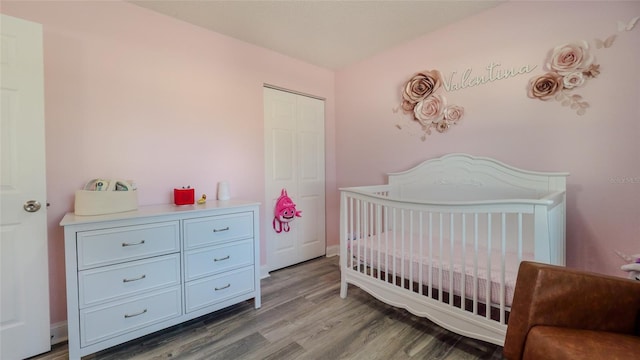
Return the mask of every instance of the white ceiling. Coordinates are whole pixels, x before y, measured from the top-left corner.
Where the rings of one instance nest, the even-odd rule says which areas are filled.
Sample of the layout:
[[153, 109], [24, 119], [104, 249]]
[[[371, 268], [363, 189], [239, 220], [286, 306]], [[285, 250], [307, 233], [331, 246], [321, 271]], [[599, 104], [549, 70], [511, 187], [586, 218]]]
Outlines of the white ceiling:
[[264, 0], [233, 0], [229, 1], [211, 0], [145, 0], [130, 2], [140, 6], [258, 46], [264, 47], [321, 67], [337, 70], [405, 42], [500, 4], [506, 0], [493, 1], [483, 0], [466, 1], [450, 0], [416, 0], [412, 1], [402, 0], [389, 1], [373, 0], [342, 1], [336, 0], [282, 0], [278, 1]]

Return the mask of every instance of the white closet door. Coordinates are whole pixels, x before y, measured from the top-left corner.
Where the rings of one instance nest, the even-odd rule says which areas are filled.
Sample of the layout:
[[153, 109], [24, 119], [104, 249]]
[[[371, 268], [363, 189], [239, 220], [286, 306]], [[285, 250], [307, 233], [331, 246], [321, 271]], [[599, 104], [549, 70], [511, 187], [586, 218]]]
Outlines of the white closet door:
[[[1, 276], [0, 303], [0, 359], [22, 359], [50, 350], [50, 333], [46, 203], [44, 104], [42, 26], [37, 24], [1, 14], [1, 68], [0, 73], [1, 95], [1, 144], [0, 197], [1, 206], [0, 219], [0, 272]], [[34, 207], [24, 206], [29, 201], [39, 202]]]
[[[265, 134], [265, 168], [266, 172], [265, 183], [266, 198], [265, 205], [265, 223], [268, 227], [266, 239], [268, 269], [271, 271], [324, 255], [326, 250], [325, 228], [324, 113], [324, 101], [313, 98], [274, 89], [264, 88]], [[272, 227], [275, 203], [283, 188], [287, 190], [288, 194], [297, 205], [297, 209], [302, 211], [302, 217], [291, 221], [289, 232], [276, 233]]]

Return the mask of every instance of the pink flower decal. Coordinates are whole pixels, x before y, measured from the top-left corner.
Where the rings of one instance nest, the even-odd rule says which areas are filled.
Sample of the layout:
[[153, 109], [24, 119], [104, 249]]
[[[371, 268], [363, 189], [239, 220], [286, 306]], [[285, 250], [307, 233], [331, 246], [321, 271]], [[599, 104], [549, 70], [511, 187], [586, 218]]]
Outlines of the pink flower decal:
[[[426, 140], [426, 135], [430, 135], [432, 128], [440, 132], [446, 131], [452, 124], [456, 124], [464, 115], [464, 108], [457, 105], [448, 105], [447, 100], [444, 96], [440, 94], [443, 82], [441, 73], [437, 70], [426, 70], [416, 74], [408, 80], [403, 87], [401, 107], [405, 113], [410, 114], [414, 120], [420, 124], [425, 135], [421, 140]], [[400, 130], [402, 127], [396, 125]]]
[[429, 96], [441, 87], [442, 81], [442, 76], [440, 72], [436, 70], [424, 71], [415, 75], [406, 83], [403, 94], [403, 104], [413, 105], [413, 106], [424, 99]]
[[444, 113], [444, 119], [450, 122], [457, 123], [464, 115], [464, 108], [460, 106], [456, 105], [450, 105], [445, 108]]
[[594, 63], [595, 59], [589, 48], [589, 44], [583, 40], [572, 43], [561, 45], [556, 47], [552, 50], [550, 58], [547, 63], [547, 68], [558, 73], [558, 74], [565, 75], [576, 72], [582, 72], [586, 70]]
[[554, 97], [558, 91], [562, 90], [563, 79], [560, 75], [554, 72], [550, 72], [543, 75], [531, 79], [529, 85], [529, 89], [528, 96], [535, 99], [536, 98], [542, 100], [548, 100]]
[[[589, 105], [580, 95], [569, 93], [572, 91], [586, 84], [587, 80], [596, 77], [600, 74], [599, 65], [595, 63], [595, 58], [591, 51], [588, 42], [583, 40], [557, 46], [552, 49], [546, 62], [547, 73], [530, 79], [528, 86], [528, 96], [533, 99], [537, 99], [545, 101], [553, 99], [560, 101], [562, 105], [569, 106], [573, 109], [580, 115], [584, 115]], [[608, 40], [609, 47], [614, 40]], [[614, 36], [609, 39], [615, 39]]]
[[[577, 115], [584, 115], [590, 104], [584, 100], [581, 95], [572, 92], [583, 86], [600, 75], [600, 65], [596, 61], [593, 49], [611, 48], [618, 35], [608, 36], [605, 40], [597, 39], [593, 41], [594, 47], [590, 46], [589, 42], [582, 40], [564, 44], [555, 47], [551, 50], [545, 63], [547, 73], [530, 79], [527, 90], [530, 98], [546, 101], [553, 99], [559, 101], [563, 106], [567, 106], [576, 111]], [[618, 28], [619, 32], [632, 31], [640, 17], [636, 17], [627, 23], [618, 22], [625, 25]]]
[[414, 115], [415, 119], [423, 125], [427, 125], [432, 122], [436, 122], [442, 118], [444, 108], [446, 107], [446, 99], [442, 96], [438, 94], [433, 94], [416, 104], [414, 110]]
[[563, 81], [563, 87], [567, 89], [571, 89], [583, 85], [585, 81], [585, 77], [584, 73], [580, 72], [574, 72], [564, 76]]

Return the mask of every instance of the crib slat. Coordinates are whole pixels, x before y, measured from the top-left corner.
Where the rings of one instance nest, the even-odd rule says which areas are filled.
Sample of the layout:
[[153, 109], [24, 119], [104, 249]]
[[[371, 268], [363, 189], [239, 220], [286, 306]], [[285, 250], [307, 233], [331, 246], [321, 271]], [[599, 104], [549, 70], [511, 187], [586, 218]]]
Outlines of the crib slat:
[[[357, 254], [358, 262], [360, 262], [362, 258], [362, 252], [364, 252], [363, 247], [362, 240], [365, 235], [362, 230], [362, 220], [361, 214], [362, 210], [363, 203], [362, 199], [357, 201], [356, 216], [356, 225], [358, 234], [357, 238], [359, 239], [361, 243], [359, 244]], [[359, 267], [360, 263], [356, 263], [356, 267], [357, 265]], [[361, 271], [360, 270], [358, 267], [358, 271]]]
[[423, 221], [423, 212], [419, 212], [419, 247], [418, 266], [419, 280], [418, 284], [419, 294], [423, 296], [423, 286], [424, 282], [423, 275], [423, 258], [424, 250]]
[[466, 264], [467, 260], [466, 251], [467, 244], [466, 237], [466, 214], [463, 213], [461, 216], [461, 228], [462, 232], [461, 236], [462, 246], [462, 258], [461, 262], [462, 264], [460, 285], [461, 287], [460, 291], [461, 295], [461, 308], [464, 310], [466, 307], [465, 301], [466, 297]]
[[443, 267], [444, 269], [442, 258], [443, 260], [443, 215], [440, 211], [439, 216], [439, 230], [440, 234], [439, 239], [439, 263], [440, 267], [438, 272], [439, 276], [438, 281], [438, 300], [441, 301], [443, 300], [442, 292], [443, 274]]
[[389, 207], [385, 205], [385, 212], [384, 216], [385, 220], [385, 269], [386, 281], [388, 282], [390, 278], [389, 263], [389, 228], [390, 230], [389, 221]]
[[372, 264], [369, 267], [369, 276], [375, 277], [374, 254], [374, 249], [375, 245], [374, 245], [377, 238], [377, 233], [375, 230], [376, 226], [375, 215], [376, 217], [375, 209], [375, 205], [372, 201], [368, 203], [369, 211], [369, 236], [370, 240], [369, 251], [369, 260], [368, 264]]
[[[397, 227], [396, 229], [397, 221], [397, 210], [394, 206], [393, 211], [392, 223], [393, 225], [393, 244], [392, 251], [396, 251], [394, 250], [397, 249]], [[396, 282], [396, 278], [397, 270], [396, 272], [397, 261], [397, 257], [393, 255], [393, 268], [392, 277], [393, 283], [397, 285]]]
[[[506, 280], [505, 273], [506, 265], [505, 261], [506, 257], [506, 213], [502, 212], [502, 229], [501, 252], [501, 259], [500, 290], [500, 322], [504, 324], [505, 294], [505, 284]], [[490, 279], [487, 280], [490, 282]], [[490, 304], [490, 302], [487, 303]]]
[[492, 229], [492, 214], [488, 212], [487, 217], [487, 275], [485, 283], [485, 311], [485, 317], [490, 320], [490, 310], [491, 288], [490, 283], [488, 283], [491, 278], [492, 273], [491, 268]]
[[405, 270], [405, 210], [401, 208], [400, 212], [401, 220], [400, 228], [401, 236], [401, 265], [400, 272], [401, 273], [400, 280], [400, 286], [404, 286]]
[[518, 248], [517, 252], [518, 256], [518, 263], [520, 263], [523, 259], [523, 228], [522, 230], [523, 222], [523, 216], [522, 212], [518, 212], [518, 234], [517, 238], [518, 244]]
[[413, 274], [413, 257], [414, 251], [413, 247], [414, 229], [414, 223], [413, 221], [414, 213], [411, 209], [409, 212], [409, 240], [408, 238], [409, 244], [408, 262], [409, 272], [409, 288], [412, 292], [414, 279]]
[[474, 215], [474, 258], [473, 281], [473, 313], [478, 314], [478, 265], [479, 243], [478, 245], [479, 240], [478, 221], [478, 215], [477, 211]]
[[351, 196], [348, 201], [349, 203], [348, 207], [349, 221], [347, 235], [350, 239], [350, 246], [349, 256], [346, 261], [349, 261], [348, 267], [352, 269], [354, 261], [353, 251], [354, 241], [358, 238], [354, 228], [354, 221], [353, 217], [354, 207], [354, 200]]
[[429, 248], [428, 271], [428, 297], [431, 298], [433, 297], [433, 213], [429, 211]]
[[[363, 200], [362, 217], [362, 236], [363, 242], [362, 251], [363, 255], [361, 259], [363, 264], [369, 264], [367, 257], [368, 242], [370, 241], [370, 234], [368, 230], [368, 214], [369, 202]], [[367, 270], [366, 265], [360, 267], [363, 269], [361, 270], [366, 276]]]
[[449, 261], [449, 305], [454, 306], [454, 296], [455, 292], [454, 283], [454, 265], [455, 259], [454, 246], [455, 240], [454, 215], [453, 213], [449, 213], [450, 222], [449, 227], [449, 234], [450, 238], [449, 245], [449, 250], [450, 254]]
[[382, 226], [382, 216], [381, 211], [382, 207], [379, 203], [376, 206], [376, 223], [377, 245], [377, 276], [380, 281], [381, 277], [381, 272], [380, 270], [381, 266], [381, 248]]

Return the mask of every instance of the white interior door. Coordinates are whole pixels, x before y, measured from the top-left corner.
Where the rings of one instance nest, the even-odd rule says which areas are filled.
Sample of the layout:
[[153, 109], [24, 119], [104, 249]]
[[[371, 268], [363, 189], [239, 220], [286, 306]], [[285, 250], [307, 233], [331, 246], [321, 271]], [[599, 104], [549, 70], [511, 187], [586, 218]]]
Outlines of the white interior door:
[[[265, 165], [266, 173], [265, 182], [266, 200], [265, 222], [268, 226], [266, 239], [267, 245], [267, 257], [269, 272], [326, 254], [325, 223], [325, 173], [324, 150], [324, 101], [305, 96], [268, 88], [264, 88], [265, 126]], [[284, 188], [297, 206], [297, 210], [302, 210], [302, 217], [294, 219], [290, 224], [290, 232], [276, 233], [271, 227], [274, 215], [275, 202]]]
[[[1, 292], [0, 297], [0, 359], [22, 359], [50, 350], [50, 332], [46, 205], [44, 114], [43, 60], [42, 51], [42, 25], [7, 16], [1, 14], [1, 68], [0, 73], [1, 95], [1, 109], [0, 147], [1, 153], [0, 196], [1, 206], [0, 249]], [[34, 201], [31, 206], [25, 205], [28, 201]]]

